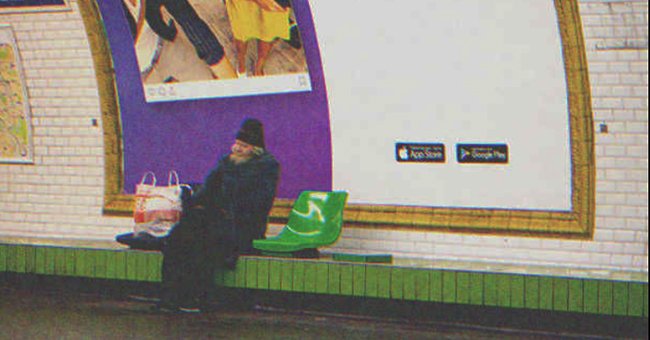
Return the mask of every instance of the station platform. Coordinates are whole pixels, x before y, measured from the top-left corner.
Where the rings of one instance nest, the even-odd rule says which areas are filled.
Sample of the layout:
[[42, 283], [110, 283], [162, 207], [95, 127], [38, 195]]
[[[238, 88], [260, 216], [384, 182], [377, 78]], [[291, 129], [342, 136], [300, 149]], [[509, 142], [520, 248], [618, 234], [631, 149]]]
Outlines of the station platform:
[[[562, 312], [635, 318], [648, 320], [648, 273], [537, 266], [520, 266], [496, 263], [416, 260], [395, 258], [390, 264], [382, 264], [334, 261], [326, 252], [320, 259], [304, 259], [245, 256], [241, 257], [235, 270], [218, 273], [214, 283], [226, 287], [270, 292], [301, 293], [329, 296], [368, 298], [391, 301], [408, 301], [455, 305], [467, 305], [522, 310]], [[132, 250], [116, 242], [91, 240], [0, 237], [0, 273], [32, 274], [50, 276], [156, 283], [161, 281], [162, 254], [158, 252]]]

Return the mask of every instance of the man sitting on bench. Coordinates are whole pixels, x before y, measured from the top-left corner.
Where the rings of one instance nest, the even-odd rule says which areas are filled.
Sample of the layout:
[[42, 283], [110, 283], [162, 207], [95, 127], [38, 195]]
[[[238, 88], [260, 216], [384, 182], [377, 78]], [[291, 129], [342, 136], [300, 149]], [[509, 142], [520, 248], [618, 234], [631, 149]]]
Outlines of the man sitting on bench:
[[225, 155], [207, 177], [200, 190], [185, 202], [182, 218], [172, 229], [163, 246], [162, 289], [161, 300], [157, 307], [162, 310], [171, 311], [198, 312], [201, 302], [209, 301], [208, 293], [214, 285], [215, 271], [220, 267], [234, 268], [239, 254], [253, 254], [252, 240], [265, 238], [268, 216], [275, 196], [280, 167], [278, 162], [265, 148], [263, 126], [261, 122], [255, 119], [247, 119], [243, 123], [229, 154]]

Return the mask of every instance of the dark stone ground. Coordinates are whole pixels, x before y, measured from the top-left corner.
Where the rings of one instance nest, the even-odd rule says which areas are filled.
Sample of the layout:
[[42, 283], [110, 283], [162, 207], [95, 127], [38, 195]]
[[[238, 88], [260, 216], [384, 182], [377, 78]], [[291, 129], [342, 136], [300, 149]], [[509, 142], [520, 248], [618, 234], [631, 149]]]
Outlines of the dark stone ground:
[[[618, 320], [603, 329], [603, 324], [613, 320], [608, 319], [586, 320], [592, 322], [582, 326], [566, 327], [578, 319], [572, 317], [539, 321], [540, 315], [529, 315], [516, 322], [507, 322], [518, 315], [485, 310], [471, 310], [438, 304], [434, 309], [420, 308], [412, 304], [392, 305], [386, 302], [303, 295], [262, 294], [252, 297], [250, 291], [238, 291], [239, 299], [255, 299], [257, 306], [244, 306], [240, 303], [219, 305], [213, 311], [197, 314], [172, 314], [153, 311], [150, 303], [137, 302], [128, 298], [129, 294], [155, 290], [155, 285], [147, 287], [140, 283], [126, 284], [122, 283], [116, 288], [115, 283], [64, 279], [9, 277], [0, 275], [0, 339], [496, 339], [619, 338], [623, 337], [647, 338], [647, 319], [631, 323]], [[565, 323], [564, 327], [548, 327], [558, 323]]]

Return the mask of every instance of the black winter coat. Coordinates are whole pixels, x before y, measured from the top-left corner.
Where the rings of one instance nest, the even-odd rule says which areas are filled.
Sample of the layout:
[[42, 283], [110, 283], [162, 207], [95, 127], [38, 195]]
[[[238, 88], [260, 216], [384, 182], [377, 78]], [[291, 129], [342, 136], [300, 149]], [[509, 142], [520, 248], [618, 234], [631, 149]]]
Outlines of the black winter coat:
[[222, 158], [215, 169], [213, 169], [207, 177], [202, 188], [191, 198], [190, 206], [204, 205], [209, 220], [216, 222], [211, 224], [213, 228], [220, 228], [227, 243], [233, 245], [235, 253], [247, 254], [253, 252], [252, 243], [253, 239], [261, 239], [265, 237], [268, 215], [272, 206], [276, 191], [280, 168], [279, 164], [270, 153], [266, 152], [243, 163], [237, 164], [231, 161], [228, 155]]

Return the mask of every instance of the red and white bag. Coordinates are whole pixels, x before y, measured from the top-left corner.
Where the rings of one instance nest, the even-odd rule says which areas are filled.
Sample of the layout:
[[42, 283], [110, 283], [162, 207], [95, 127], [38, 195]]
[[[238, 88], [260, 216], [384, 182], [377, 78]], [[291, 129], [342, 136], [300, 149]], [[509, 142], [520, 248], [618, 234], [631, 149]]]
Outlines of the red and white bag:
[[152, 172], [148, 172], [144, 174], [140, 183], [136, 185], [135, 199], [134, 218], [135, 225], [134, 229], [135, 235], [143, 231], [155, 236], [163, 236], [167, 234], [172, 226], [180, 220], [182, 209], [182, 203], [181, 199], [182, 189], [184, 185], [180, 184], [178, 174], [174, 171], [170, 171], [167, 186], [156, 186], [156, 175]]

